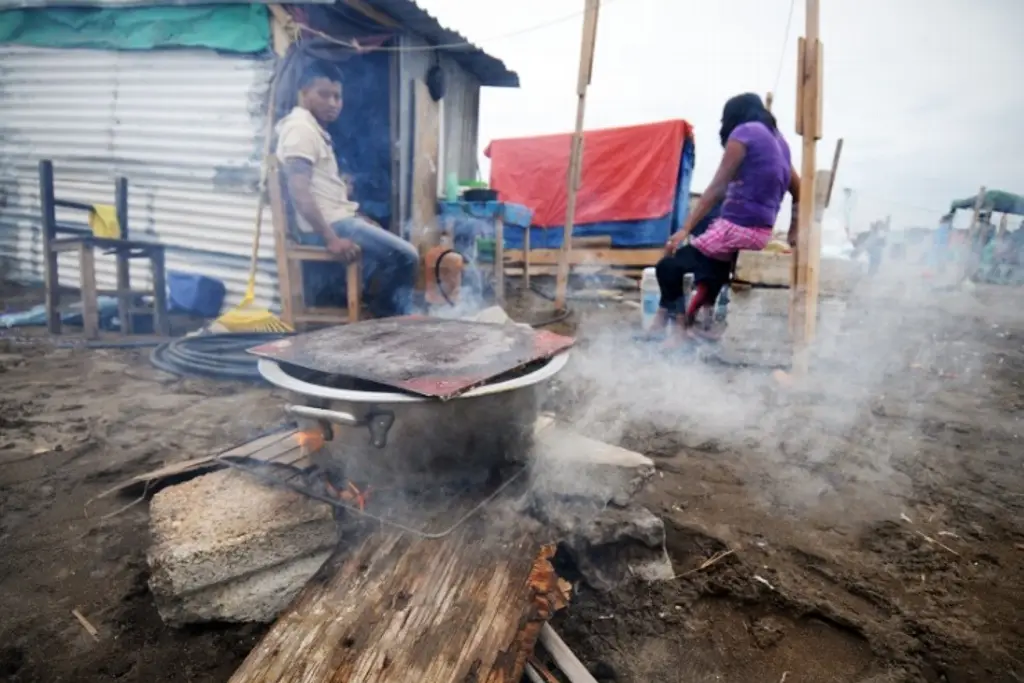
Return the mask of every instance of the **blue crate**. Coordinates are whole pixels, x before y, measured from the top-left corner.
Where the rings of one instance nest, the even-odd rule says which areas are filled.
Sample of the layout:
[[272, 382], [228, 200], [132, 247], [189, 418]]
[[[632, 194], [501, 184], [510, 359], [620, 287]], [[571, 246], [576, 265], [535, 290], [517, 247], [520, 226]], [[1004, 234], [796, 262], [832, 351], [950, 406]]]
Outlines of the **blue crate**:
[[168, 291], [168, 307], [170, 312], [189, 314], [205, 318], [215, 318], [220, 314], [226, 291], [225, 285], [220, 280], [199, 274], [169, 271], [167, 275]]

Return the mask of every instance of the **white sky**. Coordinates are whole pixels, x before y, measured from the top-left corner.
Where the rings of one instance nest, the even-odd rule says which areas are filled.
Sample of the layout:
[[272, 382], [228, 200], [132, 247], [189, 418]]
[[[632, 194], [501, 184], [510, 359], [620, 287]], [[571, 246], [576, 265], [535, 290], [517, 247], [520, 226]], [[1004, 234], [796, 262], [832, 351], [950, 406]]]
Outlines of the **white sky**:
[[[821, 38], [825, 46], [824, 138], [818, 145], [818, 167], [829, 166], [837, 137], [846, 139], [829, 220], [838, 223], [843, 213], [842, 187], [854, 188], [851, 212], [855, 231], [866, 228], [870, 221], [892, 213], [894, 229], [909, 225], [933, 225], [952, 199], [974, 194], [980, 185], [1024, 194], [1024, 40], [1024, 0], [822, 0]], [[722, 105], [731, 95], [751, 91], [762, 94], [773, 88], [784, 55], [774, 108], [799, 170], [800, 142], [794, 131], [796, 42], [804, 32], [804, 0], [797, 0], [788, 40], [782, 45], [791, 0], [604, 0], [601, 11], [593, 80], [587, 99], [586, 126], [591, 129], [684, 117], [695, 126], [697, 149], [695, 190], [702, 190], [717, 167], [721, 151], [716, 138]], [[480, 148], [495, 138], [571, 131], [575, 116], [575, 96], [584, 0], [418, 0], [418, 4], [517, 71], [523, 86], [518, 89], [484, 88], [481, 109]], [[549, 26], [517, 35], [508, 34], [549, 22]], [[779, 220], [788, 221], [788, 207]]]

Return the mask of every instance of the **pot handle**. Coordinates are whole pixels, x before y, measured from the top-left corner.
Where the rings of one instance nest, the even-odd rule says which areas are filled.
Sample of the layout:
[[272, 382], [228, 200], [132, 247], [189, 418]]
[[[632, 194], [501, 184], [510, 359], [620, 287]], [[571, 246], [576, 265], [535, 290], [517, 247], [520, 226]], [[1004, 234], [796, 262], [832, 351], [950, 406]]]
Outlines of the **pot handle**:
[[351, 427], [368, 426], [371, 444], [377, 448], [384, 448], [387, 443], [387, 435], [394, 422], [394, 413], [387, 411], [375, 411], [368, 414], [365, 421], [360, 420], [350, 413], [300, 405], [286, 405], [284, 410], [289, 415]]

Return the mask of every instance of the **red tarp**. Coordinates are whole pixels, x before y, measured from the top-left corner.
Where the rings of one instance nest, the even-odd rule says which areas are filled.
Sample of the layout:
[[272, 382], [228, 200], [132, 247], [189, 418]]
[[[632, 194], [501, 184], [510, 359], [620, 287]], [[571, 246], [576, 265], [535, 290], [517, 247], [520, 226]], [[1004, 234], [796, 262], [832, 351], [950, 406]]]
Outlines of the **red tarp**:
[[[583, 162], [580, 187], [577, 197], [576, 224], [645, 220], [662, 217], [671, 212], [674, 203], [684, 142], [692, 133], [692, 127], [684, 119], [656, 123], [584, 132]], [[491, 160], [490, 186], [498, 191], [502, 201], [525, 205], [534, 211], [533, 225], [541, 228], [565, 225], [567, 196], [566, 189], [571, 133], [535, 137], [494, 140], [484, 152]]]

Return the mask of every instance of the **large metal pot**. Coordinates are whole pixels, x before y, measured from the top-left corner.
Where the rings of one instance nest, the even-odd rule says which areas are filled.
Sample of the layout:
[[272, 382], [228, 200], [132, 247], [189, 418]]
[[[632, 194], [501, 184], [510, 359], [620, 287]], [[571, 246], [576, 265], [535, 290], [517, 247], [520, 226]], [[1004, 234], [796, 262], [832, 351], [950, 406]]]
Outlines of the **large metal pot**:
[[317, 422], [331, 425], [334, 436], [314, 458], [317, 463], [342, 472], [348, 480], [380, 486], [420, 488], [475, 476], [485, 477], [503, 464], [522, 461], [529, 455], [540, 404], [539, 387], [565, 367], [569, 353], [558, 354], [530, 373], [507, 380], [482, 386], [447, 401], [400, 393], [323, 386], [294, 377], [273, 360], [259, 359], [259, 373], [271, 383], [292, 393], [286, 411], [303, 423]]

